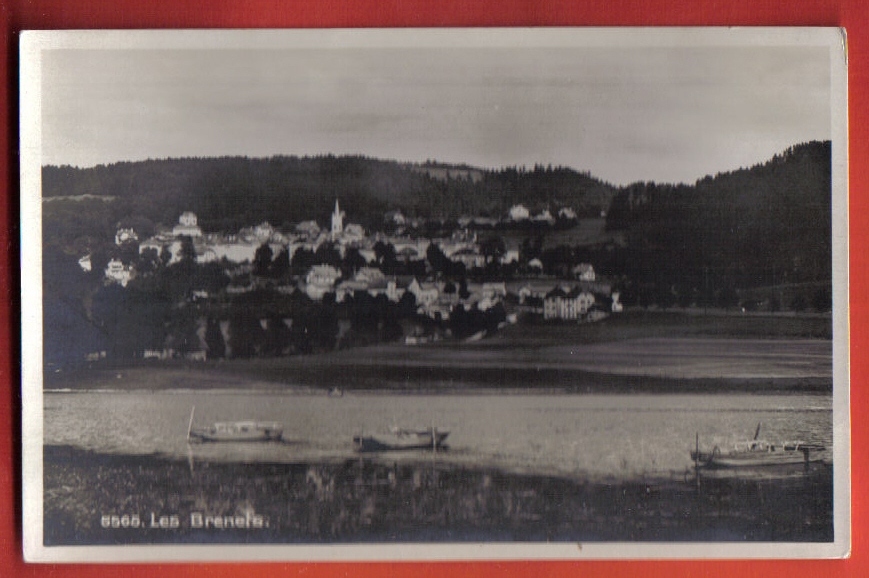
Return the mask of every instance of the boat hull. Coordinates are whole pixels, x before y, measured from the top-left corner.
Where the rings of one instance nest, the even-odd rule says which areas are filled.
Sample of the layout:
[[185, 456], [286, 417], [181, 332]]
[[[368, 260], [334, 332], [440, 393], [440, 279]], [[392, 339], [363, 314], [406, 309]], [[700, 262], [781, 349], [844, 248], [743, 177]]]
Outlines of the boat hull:
[[353, 440], [355, 451], [364, 452], [371, 452], [405, 450], [434, 450], [442, 448], [449, 432], [433, 430], [403, 431], [380, 434], [354, 436]]
[[251, 422], [238, 422], [234, 423], [220, 423], [208, 428], [200, 429], [191, 429], [190, 438], [204, 442], [258, 442], [277, 441], [282, 439], [283, 428], [280, 424]]
[[705, 452], [691, 451], [691, 458], [698, 466], [709, 469], [754, 468], [803, 464], [820, 461], [824, 458], [819, 453], [825, 448], [821, 446], [805, 444], [782, 445], [775, 446], [771, 445], [757, 446], [752, 446], [747, 449], [739, 449], [728, 452], [721, 452], [717, 447], [711, 452]]

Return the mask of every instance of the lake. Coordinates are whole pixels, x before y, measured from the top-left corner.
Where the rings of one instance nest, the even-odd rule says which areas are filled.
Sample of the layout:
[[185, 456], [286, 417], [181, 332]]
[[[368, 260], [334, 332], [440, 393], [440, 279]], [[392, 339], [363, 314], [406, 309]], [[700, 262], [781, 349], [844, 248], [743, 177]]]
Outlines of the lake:
[[[449, 429], [448, 448], [435, 456], [428, 452], [391, 452], [378, 458], [398, 463], [422, 460], [497, 468], [505, 471], [589, 479], [682, 476], [692, 465], [688, 454], [698, 434], [701, 447], [726, 446], [753, 436], [759, 422], [761, 426], [760, 438], [771, 441], [800, 440], [832, 446], [832, 396], [827, 394], [598, 394], [524, 393], [440, 394], [434, 395], [349, 392], [338, 398], [319, 393], [163, 390], [159, 391], [123, 391], [46, 392], [44, 396], [44, 445], [65, 445], [101, 453], [133, 455], [153, 454], [213, 462], [302, 463], [340, 461], [353, 456], [352, 436], [388, 430], [389, 426]], [[194, 426], [206, 426], [214, 422], [250, 419], [284, 423], [284, 442], [264, 443], [187, 444], [186, 436], [191, 410], [195, 407]], [[824, 455], [831, 463], [832, 451]]]

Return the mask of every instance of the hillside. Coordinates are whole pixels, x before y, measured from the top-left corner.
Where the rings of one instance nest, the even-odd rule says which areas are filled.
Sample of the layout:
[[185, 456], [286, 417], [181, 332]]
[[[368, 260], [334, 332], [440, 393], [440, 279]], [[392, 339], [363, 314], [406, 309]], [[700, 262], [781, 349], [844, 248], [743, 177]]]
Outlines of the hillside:
[[184, 209], [196, 212], [205, 231], [233, 230], [266, 220], [278, 226], [310, 219], [326, 222], [337, 197], [352, 220], [370, 228], [381, 224], [385, 212], [398, 209], [408, 216], [452, 220], [464, 215], [486, 215], [496, 217], [505, 214], [511, 205], [521, 202], [536, 210], [569, 206], [579, 213], [596, 214], [608, 207], [616, 189], [589, 176], [566, 168], [505, 169], [498, 171], [485, 171], [465, 166], [413, 165], [355, 156], [330, 156], [252, 158], [240, 157], [170, 159], [118, 163], [87, 168], [47, 166], [43, 168], [43, 197], [116, 197], [115, 208], [105, 208], [117, 220], [134, 214], [156, 223], [173, 224]]
[[829, 282], [832, 277], [832, 239], [831, 142], [811, 142], [794, 146], [764, 163], [753, 167], [703, 178], [693, 186], [638, 183], [623, 188], [613, 200], [607, 223], [608, 230], [623, 232], [632, 258], [626, 265], [626, 275], [632, 279], [637, 294], [672, 294], [674, 299], [695, 300], [713, 292], [733, 294], [733, 289], [803, 283]]

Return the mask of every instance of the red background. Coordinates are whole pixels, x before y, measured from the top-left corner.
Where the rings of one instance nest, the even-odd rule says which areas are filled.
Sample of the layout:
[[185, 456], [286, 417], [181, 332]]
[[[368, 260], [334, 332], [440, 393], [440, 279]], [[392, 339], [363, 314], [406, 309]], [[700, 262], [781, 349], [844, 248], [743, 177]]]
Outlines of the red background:
[[[623, 0], [319, 0], [248, 0], [0, 0], [4, 57], [0, 61], [7, 88], [0, 93], [0, 125], [8, 128], [0, 137], [0, 162], [5, 167], [7, 193], [0, 196], [0, 248], [0, 286], [9, 297], [0, 307], [0, 441], [0, 576], [128, 576], [269, 576], [298, 575], [315, 578], [329, 576], [398, 576], [462, 578], [472, 576], [649, 576], [653, 577], [782, 576], [869, 576], [867, 489], [869, 420], [861, 419], [860, 409], [867, 406], [867, 392], [862, 383], [869, 372], [869, 364], [863, 356], [867, 346], [869, 254], [866, 228], [869, 206], [869, 6], [862, 0], [649, 0], [640, 3]], [[372, 27], [587, 26], [701, 26], [841, 26], [847, 28], [849, 49], [849, 138], [851, 333], [852, 472], [852, 557], [847, 560], [811, 561], [639, 561], [407, 563], [173, 564], [127, 566], [97, 565], [27, 565], [21, 556], [19, 329], [17, 55], [18, 32], [27, 29], [140, 28]]]

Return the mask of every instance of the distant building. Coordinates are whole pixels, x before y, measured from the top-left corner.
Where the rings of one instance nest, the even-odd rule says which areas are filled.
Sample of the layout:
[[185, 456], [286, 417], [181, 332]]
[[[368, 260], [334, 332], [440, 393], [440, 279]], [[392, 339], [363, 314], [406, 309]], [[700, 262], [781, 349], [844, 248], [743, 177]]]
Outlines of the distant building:
[[577, 219], [577, 215], [573, 209], [568, 207], [564, 207], [559, 210], [558, 215], [559, 219], [568, 220], [573, 220]]
[[131, 267], [127, 267], [118, 259], [113, 258], [108, 263], [105, 270], [105, 277], [110, 280], [119, 284], [125, 288], [132, 277], [132, 271]]
[[336, 198], [335, 207], [331, 219], [331, 232], [333, 241], [342, 235], [344, 228], [343, 224], [344, 212], [340, 210], [338, 201]]
[[320, 235], [321, 230], [318, 224], [314, 220], [310, 220], [296, 224], [295, 231], [299, 234], [304, 236], [307, 238], [314, 238]]
[[507, 249], [500, 259], [500, 263], [505, 265], [518, 262], [520, 257], [519, 251], [516, 249]]
[[494, 300], [496, 301], [505, 298], [507, 294], [506, 284], [502, 281], [500, 282], [485, 282], [482, 284], [481, 293], [484, 298]]
[[595, 301], [594, 295], [577, 287], [569, 289], [562, 287], [557, 287], [544, 297], [544, 319], [552, 319], [577, 320], [587, 313]]
[[538, 223], [547, 223], [551, 225], [555, 223], [555, 218], [551, 214], [548, 209], [543, 211], [538, 215], [534, 216], [532, 220]]
[[526, 220], [530, 218], [530, 212], [525, 206], [521, 204], [517, 204], [510, 208], [509, 213], [509, 219], [515, 221]]
[[184, 211], [179, 218], [179, 223], [175, 225], [172, 231], [172, 235], [177, 237], [184, 235], [194, 237], [198, 237], [202, 236], [202, 232], [197, 223], [197, 217], [195, 213], [188, 211]]
[[592, 265], [587, 263], [581, 263], [572, 268], [572, 273], [575, 278], [582, 281], [595, 281], [596, 276], [594, 269]]
[[120, 228], [116, 233], [115, 240], [115, 244], [119, 246], [125, 243], [130, 242], [134, 242], [138, 241], [138, 236], [132, 228]]
[[404, 226], [406, 223], [406, 218], [399, 209], [394, 211], [390, 211], [385, 214], [384, 219], [385, 223], [391, 223], [397, 226]]
[[431, 305], [436, 302], [440, 293], [439, 287], [436, 283], [426, 282], [419, 282], [415, 277], [406, 290], [415, 296], [417, 305], [422, 307]]
[[451, 261], [464, 264], [465, 268], [468, 269], [483, 268], [486, 264], [486, 256], [471, 248], [464, 248], [452, 253], [449, 257]]
[[89, 254], [82, 257], [77, 261], [81, 269], [85, 272], [89, 272], [92, 270], [92, 266], [91, 255]]
[[315, 265], [308, 272], [305, 279], [305, 291], [313, 300], [320, 300], [328, 292], [332, 290], [336, 282], [341, 276], [341, 272], [335, 268], [329, 265]]
[[372, 267], [362, 267], [357, 272], [355, 276], [355, 280], [373, 285], [387, 282], [386, 281], [385, 276], [380, 269]]
[[529, 261], [527, 266], [530, 271], [539, 273], [543, 271], [543, 265], [542, 261], [538, 258], [534, 258]]

